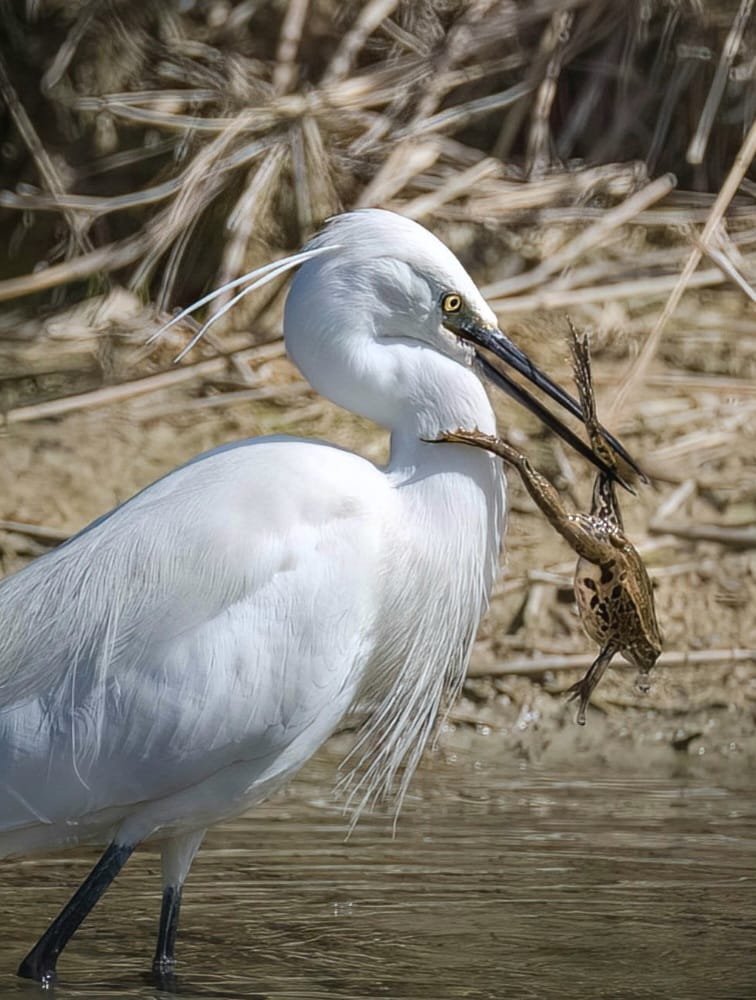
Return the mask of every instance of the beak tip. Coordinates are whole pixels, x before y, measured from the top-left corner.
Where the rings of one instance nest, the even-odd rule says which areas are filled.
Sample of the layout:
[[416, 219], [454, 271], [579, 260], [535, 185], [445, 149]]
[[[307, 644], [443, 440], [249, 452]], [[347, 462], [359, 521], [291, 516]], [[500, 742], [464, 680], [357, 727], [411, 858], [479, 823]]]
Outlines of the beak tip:
[[[614, 467], [610, 467], [565, 424], [522, 386], [498, 368], [492, 365], [482, 356], [477, 348], [483, 348], [508, 365], [565, 409], [575, 418], [584, 420], [584, 415], [578, 402], [568, 393], [537, 367], [499, 328], [495, 330], [479, 329], [466, 331], [476, 348], [475, 353], [479, 367], [488, 378], [532, 412], [572, 447], [608, 475], [612, 476], [626, 488], [630, 488]], [[602, 428], [602, 434], [614, 453], [644, 482], [648, 482], [646, 476], [616, 438]]]

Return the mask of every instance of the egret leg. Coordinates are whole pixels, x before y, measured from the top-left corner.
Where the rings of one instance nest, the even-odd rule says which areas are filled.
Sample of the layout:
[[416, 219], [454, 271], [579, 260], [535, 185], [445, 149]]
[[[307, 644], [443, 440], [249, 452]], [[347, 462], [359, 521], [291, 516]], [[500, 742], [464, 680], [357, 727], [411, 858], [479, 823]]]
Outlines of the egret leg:
[[85, 880], [24, 959], [18, 969], [18, 976], [38, 981], [44, 985], [49, 985], [55, 980], [57, 959], [69, 940], [124, 866], [134, 849], [134, 844], [119, 844], [112, 842]]
[[171, 975], [175, 968], [175, 947], [183, 888], [183, 884], [194, 857], [204, 837], [206, 831], [202, 830], [171, 838], [163, 843], [161, 852], [162, 858], [163, 892], [157, 944], [152, 966], [153, 973], [160, 979]]
[[165, 886], [163, 892], [157, 944], [152, 966], [153, 973], [159, 977], [172, 974], [175, 967], [175, 948], [183, 886]]

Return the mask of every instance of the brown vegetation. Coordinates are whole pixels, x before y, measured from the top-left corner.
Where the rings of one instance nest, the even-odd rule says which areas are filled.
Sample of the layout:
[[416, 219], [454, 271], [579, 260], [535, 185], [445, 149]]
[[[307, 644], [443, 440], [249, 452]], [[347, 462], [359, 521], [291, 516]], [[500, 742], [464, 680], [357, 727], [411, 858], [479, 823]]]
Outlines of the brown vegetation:
[[[753, 285], [756, 278], [756, 38], [752, 0], [727, 3], [589, 0], [371, 0], [359, 3], [325, 0], [168, 2], [28, 0], [23, 10], [0, 6], [0, 110], [5, 133], [0, 152], [0, 406], [4, 415], [0, 556], [6, 573], [196, 450], [230, 437], [280, 429], [330, 438], [379, 458], [386, 443], [375, 430], [317, 399], [280, 355], [280, 294], [248, 299], [178, 367], [171, 362], [192, 329], [174, 329], [153, 349], [146, 342], [165, 310], [300, 244], [326, 216], [345, 208], [377, 204], [408, 214], [439, 232], [475, 274], [507, 329], [550, 371], [568, 382], [564, 313], [591, 328], [600, 414], [642, 460], [655, 485], [624, 504], [630, 533], [649, 562], [666, 643], [649, 705], [669, 714], [725, 704], [752, 714], [756, 687], [756, 459], [756, 326]], [[472, 673], [497, 678], [469, 692], [528, 701], [534, 680], [512, 683], [501, 675], [514, 671], [534, 677], [539, 690], [563, 691], [590, 661], [590, 645], [579, 630], [570, 589], [572, 561], [513, 480], [509, 564], [476, 652]], [[501, 422], [581, 509], [586, 509], [591, 477], [524, 416], [504, 404]], [[604, 705], [637, 703], [628, 681], [606, 682]]]

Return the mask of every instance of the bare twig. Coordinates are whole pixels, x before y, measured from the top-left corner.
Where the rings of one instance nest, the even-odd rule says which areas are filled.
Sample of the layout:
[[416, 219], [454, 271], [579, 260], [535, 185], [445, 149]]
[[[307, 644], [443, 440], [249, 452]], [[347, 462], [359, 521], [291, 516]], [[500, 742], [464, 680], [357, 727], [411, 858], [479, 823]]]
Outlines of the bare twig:
[[409, 126], [400, 133], [400, 137], [424, 135], [430, 132], [460, 129], [481, 117], [502, 109], [515, 103], [532, 89], [529, 84], [517, 84], [499, 93], [463, 103], [442, 111], [418, 123]]
[[[556, 672], [566, 670], [583, 670], [590, 666], [593, 657], [585, 654], [568, 654], [564, 655], [547, 655], [508, 660], [500, 664], [471, 665], [467, 676], [539, 675], [548, 672]], [[731, 648], [733, 649], [721, 649], [663, 652], [657, 661], [655, 669], [667, 667], [709, 666], [715, 664], [756, 662], [756, 649]], [[621, 661], [617, 661], [615, 668], [625, 666]], [[637, 669], [627, 664], [626, 669]]]
[[444, 184], [433, 193], [421, 196], [401, 206], [401, 213], [413, 219], [420, 219], [438, 210], [440, 206], [468, 193], [481, 181], [488, 178], [497, 176], [501, 171], [501, 165], [495, 159], [487, 158], [463, 171], [454, 175]]
[[[508, 298], [498, 298], [490, 302], [499, 315], [528, 312], [543, 309], [562, 309], [587, 303], [638, 298], [652, 300], [662, 296], [679, 283], [677, 276], [658, 276], [606, 285], [575, 289], [543, 288], [529, 295], [515, 296]], [[687, 283], [688, 288], [700, 288], [722, 284], [726, 278], [718, 267], [694, 273]], [[608, 423], [616, 422], [616, 417], [608, 417]]]
[[552, 16], [549, 30], [550, 38], [548, 44], [550, 51], [543, 79], [536, 94], [532, 120], [528, 138], [526, 161], [526, 172], [530, 178], [542, 176], [551, 164], [549, 117], [557, 89], [557, 83], [574, 19], [574, 12], [570, 10], [556, 11]]
[[[223, 370], [230, 362], [232, 355], [224, 355], [193, 364], [161, 372], [139, 379], [111, 386], [107, 386], [84, 393], [14, 408], [7, 411], [3, 416], [5, 424], [13, 424], [60, 416], [67, 413], [111, 405], [140, 395], [178, 386]], [[284, 352], [283, 342], [278, 342], [237, 352], [233, 356], [237, 361], [258, 360], [281, 356]]]
[[48, 91], [57, 85], [68, 68], [79, 44], [85, 36], [88, 29], [94, 17], [102, 5], [102, 0], [91, 0], [83, 5], [74, 23], [71, 27], [42, 80], [42, 89]]
[[708, 541], [738, 548], [751, 548], [756, 547], [756, 527], [733, 527], [710, 524], [673, 522], [667, 519], [655, 519], [649, 523], [649, 532], [661, 534], [667, 534], [693, 541]]
[[[271, 148], [265, 155], [261, 164], [250, 170], [248, 182], [227, 219], [226, 228], [228, 236], [217, 281], [219, 286], [224, 284], [242, 272], [246, 250], [253, 234], [259, 236], [263, 225], [263, 221], [269, 213], [285, 162], [289, 154], [288, 148], [282, 143]], [[221, 308], [230, 298], [230, 292], [216, 300], [216, 308]]]
[[697, 494], [697, 482], [693, 479], [687, 479], [676, 488], [665, 500], [658, 508], [655, 515], [655, 521], [659, 523], [663, 522], [676, 512], [689, 500]]
[[329, 84], [344, 78], [350, 69], [357, 54], [369, 36], [381, 23], [384, 19], [390, 16], [398, 5], [398, 0], [369, 0], [363, 6], [354, 25], [344, 36], [323, 77], [323, 84]]
[[756, 291], [739, 271], [724, 249], [711, 243], [704, 243], [694, 230], [689, 236], [698, 249], [720, 267], [725, 274], [754, 302], [756, 302]]
[[0, 301], [6, 301], [32, 294], [67, 283], [86, 278], [98, 272], [110, 272], [134, 263], [144, 253], [144, 238], [141, 233], [134, 237], [93, 250], [72, 259], [17, 278], [11, 278], [0, 282]]
[[[679, 277], [662, 312], [656, 322], [636, 360], [627, 373], [610, 409], [607, 419], [611, 423], [618, 417], [626, 400], [644, 376], [655, 353], [667, 322], [677, 307], [685, 291], [692, 283], [695, 271], [701, 259], [702, 253], [696, 246], [691, 252], [685, 267]], [[725, 182], [716, 199], [701, 235], [701, 242], [706, 245], [720, 223], [726, 209], [736, 192], [756, 153], [756, 120], [751, 126]]]
[[358, 198], [355, 207], [359, 208], [377, 205], [387, 202], [404, 187], [416, 175], [425, 171], [435, 163], [441, 151], [441, 147], [435, 136], [425, 140], [409, 141], [398, 144], [391, 152], [372, 180], [364, 189]]
[[725, 90], [730, 69], [740, 47], [747, 23], [753, 10], [754, 0], [741, 0], [740, 6], [726, 39], [721, 53], [719, 63], [700, 117], [699, 124], [687, 151], [687, 161], [692, 164], [702, 163], [717, 110]]
[[229, 408], [235, 405], [271, 400], [290, 401], [314, 391], [308, 382], [301, 381], [272, 386], [266, 386], [222, 393], [188, 400], [183, 398], [168, 404], [140, 407], [136, 409], [135, 416], [139, 421], [145, 422], [170, 416], [183, 415], [190, 412], [205, 411], [218, 408]]
[[665, 174], [632, 195], [619, 205], [606, 211], [600, 219], [567, 244], [549, 256], [529, 272], [486, 286], [485, 293], [487, 297], [500, 298], [540, 284], [549, 277], [567, 267], [590, 250], [602, 244], [613, 231], [670, 193], [675, 188], [676, 178], [671, 174]]
[[10, 532], [27, 536], [36, 540], [54, 545], [62, 543], [70, 537], [70, 532], [58, 528], [2, 519], [0, 523], [0, 531]]
[[289, 92], [296, 81], [298, 69], [295, 61], [310, 0], [289, 0], [281, 28], [273, 79], [273, 89], [278, 94], [284, 94]]
[[[52, 196], [65, 194], [65, 185], [41, 141], [8, 76], [3, 59], [0, 56], [0, 94], [8, 109], [9, 113], [34, 160], [42, 180]], [[86, 227], [70, 209], [64, 208], [62, 212], [69, 226], [72, 240], [81, 254], [91, 249], [91, 242], [86, 234]]]

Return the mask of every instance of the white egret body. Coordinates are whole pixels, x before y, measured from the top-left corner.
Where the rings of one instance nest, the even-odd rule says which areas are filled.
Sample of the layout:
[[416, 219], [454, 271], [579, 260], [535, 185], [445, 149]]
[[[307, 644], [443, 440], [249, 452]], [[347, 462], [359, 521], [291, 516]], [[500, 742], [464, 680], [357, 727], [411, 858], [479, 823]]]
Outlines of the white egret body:
[[265, 798], [305, 762], [352, 709], [370, 710], [356, 752], [355, 801], [404, 785], [426, 740], [441, 701], [459, 687], [496, 572], [504, 512], [504, 479], [500, 461], [475, 448], [426, 442], [460, 426], [495, 434], [493, 411], [473, 367], [472, 328], [500, 337], [494, 316], [456, 258], [424, 228], [389, 213], [370, 210], [339, 217], [314, 242], [289, 291], [284, 324], [287, 350], [314, 387], [333, 400], [391, 430], [391, 459], [385, 469], [329, 444], [281, 436], [223, 446], [174, 471], [0, 585], [0, 856], [86, 841], [112, 841], [97, 869], [22, 964], [21, 974], [49, 982], [58, 953], [139, 841], [160, 837], [165, 893], [155, 970], [171, 968], [181, 886], [206, 827]]

